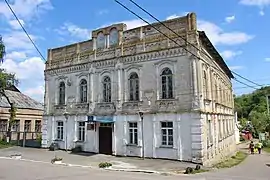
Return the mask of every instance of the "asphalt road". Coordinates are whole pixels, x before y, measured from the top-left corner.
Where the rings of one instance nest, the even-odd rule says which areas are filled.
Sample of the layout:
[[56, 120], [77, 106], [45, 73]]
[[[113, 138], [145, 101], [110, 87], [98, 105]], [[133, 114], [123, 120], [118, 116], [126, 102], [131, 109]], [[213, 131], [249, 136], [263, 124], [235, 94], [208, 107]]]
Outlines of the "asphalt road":
[[4, 152], [10, 150], [6, 149], [7, 150], [2, 150], [2, 155], [0, 152], [0, 180], [75, 180], [73, 179], [86, 180], [92, 179], [95, 180], [128, 180], [163, 180], [161, 179], [170, 180], [240, 180], [270, 180], [270, 154], [266, 153], [253, 155], [249, 155], [246, 160], [237, 166], [232, 168], [219, 170], [200, 174], [192, 175], [171, 175], [167, 176], [158, 174], [132, 173], [128, 172], [115, 172], [104, 170], [98, 169], [94, 169], [78, 167], [70, 167], [59, 165], [54, 165], [42, 159], [24, 158], [28, 160], [21, 160], [7, 159]]

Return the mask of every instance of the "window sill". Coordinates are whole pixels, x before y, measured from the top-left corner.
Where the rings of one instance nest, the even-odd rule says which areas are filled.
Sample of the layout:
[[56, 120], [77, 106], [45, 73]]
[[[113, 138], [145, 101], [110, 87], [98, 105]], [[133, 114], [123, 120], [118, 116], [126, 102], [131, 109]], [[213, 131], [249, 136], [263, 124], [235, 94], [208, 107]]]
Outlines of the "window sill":
[[64, 142], [64, 140], [62, 139], [56, 139], [53, 141], [60, 142]]
[[168, 146], [163, 145], [159, 146], [159, 148], [166, 149], [174, 149], [174, 147], [172, 146]]
[[140, 148], [143, 147], [136, 144], [127, 144], [126, 146], [131, 147], [135, 147]]
[[75, 143], [85, 143], [87, 141], [78, 140], [74, 140]]

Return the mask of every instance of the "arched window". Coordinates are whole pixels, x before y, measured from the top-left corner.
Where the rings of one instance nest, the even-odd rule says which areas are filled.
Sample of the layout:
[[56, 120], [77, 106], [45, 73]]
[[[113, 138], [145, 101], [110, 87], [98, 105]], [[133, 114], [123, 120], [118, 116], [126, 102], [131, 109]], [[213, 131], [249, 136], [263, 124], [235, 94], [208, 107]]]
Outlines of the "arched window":
[[118, 40], [118, 32], [116, 28], [112, 28], [114, 29], [111, 29], [109, 36], [109, 46], [112, 46], [117, 44]]
[[139, 78], [137, 73], [132, 73], [129, 78], [129, 100], [132, 101], [139, 101]]
[[64, 82], [60, 82], [59, 87], [59, 105], [64, 105], [65, 103], [65, 83]]
[[205, 95], [205, 98], [208, 98], [208, 92], [209, 94], [208, 90], [207, 81], [207, 76], [206, 71], [203, 71], [203, 91]]
[[106, 102], [111, 102], [111, 81], [110, 77], [106, 76], [107, 77], [104, 77], [102, 84], [103, 82], [103, 101]]
[[80, 102], [82, 103], [86, 103], [87, 101], [87, 81], [84, 79], [82, 79], [80, 83]]
[[173, 97], [173, 76], [172, 71], [168, 68], [166, 68], [162, 71], [161, 76], [162, 92], [162, 99], [172, 99]]
[[105, 46], [105, 37], [103, 33], [102, 32], [98, 33], [97, 38], [96, 44], [97, 48], [97, 49], [102, 48], [106, 47]]

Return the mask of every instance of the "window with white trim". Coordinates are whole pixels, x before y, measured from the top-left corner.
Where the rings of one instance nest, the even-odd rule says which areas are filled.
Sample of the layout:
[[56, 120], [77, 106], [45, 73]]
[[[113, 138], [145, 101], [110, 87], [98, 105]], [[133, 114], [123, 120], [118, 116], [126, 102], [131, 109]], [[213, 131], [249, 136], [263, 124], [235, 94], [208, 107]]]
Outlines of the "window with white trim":
[[82, 103], [86, 103], [87, 101], [87, 81], [84, 79], [83, 78], [80, 82], [80, 102]]
[[162, 90], [161, 98], [164, 99], [172, 99], [173, 97], [173, 76], [172, 71], [168, 68], [166, 68], [162, 71], [161, 76], [161, 92]]
[[138, 127], [137, 122], [129, 122], [129, 144], [139, 145], [138, 144]]
[[103, 85], [103, 102], [111, 102], [111, 81], [110, 77], [106, 76], [105, 76], [102, 83]]
[[162, 146], [173, 146], [173, 122], [161, 122], [161, 129], [162, 141], [161, 139], [162, 143], [161, 141]]
[[58, 121], [57, 124], [57, 140], [63, 140], [64, 138], [64, 122], [62, 121]]
[[85, 139], [85, 122], [78, 122], [78, 141], [83, 141], [84, 143]]

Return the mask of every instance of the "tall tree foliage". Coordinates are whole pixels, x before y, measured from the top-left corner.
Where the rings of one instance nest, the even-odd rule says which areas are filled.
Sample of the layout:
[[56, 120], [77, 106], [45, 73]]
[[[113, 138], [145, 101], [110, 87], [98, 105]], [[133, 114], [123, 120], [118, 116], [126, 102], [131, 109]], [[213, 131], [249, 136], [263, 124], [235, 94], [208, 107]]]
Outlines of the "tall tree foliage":
[[[9, 111], [10, 113], [10, 117], [8, 122], [7, 141], [9, 142], [11, 138], [11, 128], [15, 121], [16, 115], [16, 109], [15, 105], [6, 94], [6, 89], [14, 85], [18, 85], [18, 81], [15, 75], [16, 74], [6, 72], [5, 69], [0, 68], [0, 98], [5, 97], [7, 100], [10, 106], [10, 110]], [[1, 35], [0, 37], [0, 62], [1, 64], [4, 62], [5, 50], [5, 46], [3, 42]]]
[[249, 94], [247, 94], [237, 97], [235, 97], [235, 109], [238, 113], [238, 117], [243, 127], [245, 125], [247, 121], [250, 121], [256, 136], [260, 132], [266, 132], [264, 131], [270, 132], [270, 116], [268, 115], [267, 108], [267, 103], [266, 96], [270, 94], [270, 86], [266, 87], [264, 87]]

